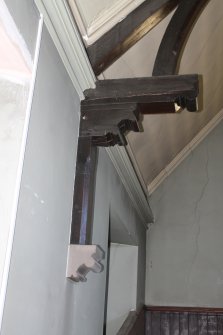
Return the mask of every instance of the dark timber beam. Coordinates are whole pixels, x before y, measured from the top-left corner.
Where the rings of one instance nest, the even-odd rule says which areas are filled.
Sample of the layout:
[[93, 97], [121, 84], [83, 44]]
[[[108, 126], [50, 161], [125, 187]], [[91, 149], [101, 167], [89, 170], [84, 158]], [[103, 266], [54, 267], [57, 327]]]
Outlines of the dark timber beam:
[[122, 145], [126, 145], [126, 141], [125, 136], [128, 131], [138, 132], [142, 130], [141, 121], [142, 115], [149, 114], [176, 113], [180, 108], [187, 108], [187, 110], [192, 112], [197, 111], [197, 99], [199, 91], [199, 79], [198, 75], [169, 76], [127, 79], [108, 80], [98, 81], [95, 89], [89, 89], [84, 92], [85, 98], [81, 103], [81, 117], [80, 134], [91, 137], [94, 145], [103, 146], [109, 146], [117, 144]]
[[92, 241], [92, 226], [94, 199], [95, 177], [97, 162], [98, 148], [92, 144], [92, 139], [89, 137], [80, 136], [78, 142], [75, 179], [76, 178], [74, 193], [74, 203], [72, 215], [72, 222], [76, 223], [71, 225], [70, 244], [89, 245]]
[[153, 72], [153, 76], [159, 76], [175, 74], [177, 73], [179, 63], [183, 48], [192, 29], [200, 14], [204, 8], [210, 0], [181, 0], [181, 1], [172, 18], [167, 28], [160, 45], [155, 62]]
[[[198, 97], [199, 85], [198, 75], [182, 75], [164, 76], [156, 77], [134, 78], [107, 80], [96, 81], [96, 89], [89, 89], [84, 91], [85, 100], [83, 100], [81, 105], [83, 110], [90, 108], [95, 105], [106, 105], [111, 106], [111, 104], [124, 103], [153, 103], [174, 102], [178, 102], [179, 99], [190, 100], [194, 100]], [[159, 114], [159, 109], [153, 112]], [[187, 106], [181, 106], [185, 108]]]
[[180, 0], [146, 0], [137, 8], [94, 43], [86, 48], [93, 69], [96, 75], [98, 75], [102, 72], [144, 36], [171, 12], [178, 4]]

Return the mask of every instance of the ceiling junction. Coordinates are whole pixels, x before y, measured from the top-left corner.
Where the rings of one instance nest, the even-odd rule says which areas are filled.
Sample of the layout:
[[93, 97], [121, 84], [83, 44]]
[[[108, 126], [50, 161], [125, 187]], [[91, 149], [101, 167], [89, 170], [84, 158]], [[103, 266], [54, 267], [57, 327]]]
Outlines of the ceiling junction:
[[[156, 0], [151, 2], [146, 1], [92, 45], [87, 48], [88, 55], [94, 71], [97, 75], [119, 57], [155, 25], [160, 21], [174, 8], [178, 6], [167, 28], [160, 45], [154, 67], [152, 77], [108, 80], [97, 81], [95, 89], [87, 89], [84, 93], [85, 98], [81, 103], [81, 116], [78, 146], [74, 192], [72, 221], [68, 259], [67, 277], [77, 282], [86, 280], [86, 276], [89, 271], [99, 272], [103, 269], [100, 262], [103, 257], [103, 253], [99, 247], [92, 245], [92, 237], [93, 215], [95, 180], [97, 164], [98, 147], [105, 147], [117, 145], [124, 146], [128, 143], [125, 137], [128, 131], [138, 132], [142, 130], [141, 123], [143, 115], [150, 114], [174, 113], [185, 108], [189, 111], [193, 112], [197, 111], [197, 100], [200, 82], [198, 75], [176, 75], [179, 60], [188, 36], [201, 11], [209, 0], [189, 0], [173, 1]], [[80, 259], [79, 263], [73, 259]], [[82, 263], [89, 264], [83, 267]]]

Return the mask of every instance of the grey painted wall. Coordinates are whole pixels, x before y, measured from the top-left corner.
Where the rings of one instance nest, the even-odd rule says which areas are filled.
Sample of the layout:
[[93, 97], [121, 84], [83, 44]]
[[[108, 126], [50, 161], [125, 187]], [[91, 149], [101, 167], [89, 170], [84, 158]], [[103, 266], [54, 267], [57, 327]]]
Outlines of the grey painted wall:
[[155, 218], [155, 224], [149, 232], [147, 238], [147, 269], [146, 292], [146, 303], [152, 305], [173, 305], [223, 307], [223, 245], [222, 241], [223, 233], [223, 152], [222, 148], [223, 138], [223, 121], [218, 126], [169, 177], [154, 193], [151, 198], [151, 204]]
[[[32, 60], [34, 48], [28, 49], [20, 34], [21, 26], [16, 13], [11, 9], [11, 2], [6, 1], [13, 15], [13, 19], [3, 0], [1, 1], [0, 8], [1, 44], [4, 44], [4, 52], [1, 56], [0, 67], [0, 155], [1, 159], [0, 164], [0, 256], [0, 325], [1, 323], [2, 309], [6, 282], [5, 277], [8, 267], [8, 256], [11, 243], [11, 234], [15, 221], [15, 213], [20, 175], [20, 163], [22, 159], [21, 155], [23, 151], [23, 138], [27, 115], [27, 104], [32, 71]], [[29, 16], [26, 24], [30, 25], [29, 33], [35, 45], [38, 16], [34, 9], [32, 17], [32, 26]], [[21, 5], [20, 11], [23, 9]]]
[[2, 329], [2, 334], [17, 334], [19, 328], [23, 334], [62, 334], [66, 315], [66, 296], [69, 283], [65, 285], [64, 268], [66, 261], [67, 246], [69, 238], [69, 228], [72, 199], [75, 159], [78, 128], [78, 120], [79, 100], [65, 71], [61, 61], [45, 28], [43, 32], [38, 70], [31, 114], [24, 164], [12, 257]]
[[[105, 292], [106, 286], [106, 258], [104, 262], [105, 270], [100, 274], [90, 273], [87, 283], [75, 284], [67, 280], [65, 276], [70, 227], [78, 129], [79, 98], [74, 90], [70, 80], [47, 31], [44, 26], [37, 75], [32, 108], [26, 149], [12, 256], [1, 335], [17, 335], [18, 331], [24, 335], [35, 335], [39, 334], [58, 335], [64, 334], [69, 335], [99, 335], [103, 334]], [[105, 150], [101, 149], [99, 154], [96, 187], [93, 238], [93, 243], [98, 244], [106, 251], [108, 246], [109, 216], [114, 210], [125, 230], [135, 243], [140, 244], [138, 273], [140, 273], [137, 290], [137, 305], [144, 302], [144, 292], [143, 274], [145, 270], [145, 230]], [[27, 11], [36, 15], [28, 0], [19, 1], [9, 2], [21, 25], [21, 30], [30, 41], [30, 45], [34, 45], [37, 20], [26, 16]], [[33, 31], [32, 39], [26, 29]], [[30, 20], [28, 25], [26, 19]], [[22, 11], [24, 15], [22, 21]]]

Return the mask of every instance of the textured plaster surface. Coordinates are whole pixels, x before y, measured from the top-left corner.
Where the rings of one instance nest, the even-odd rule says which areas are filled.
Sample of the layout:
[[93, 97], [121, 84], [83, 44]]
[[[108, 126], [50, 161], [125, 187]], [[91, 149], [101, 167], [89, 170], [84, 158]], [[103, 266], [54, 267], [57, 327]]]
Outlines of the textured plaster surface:
[[208, 136], [168, 178], [154, 193], [151, 198], [151, 204], [155, 217], [155, 223], [148, 233], [147, 238], [147, 269], [146, 292], [146, 303], [152, 305], [168, 305], [223, 307], [223, 258], [222, 247], [223, 225], [222, 221], [223, 213], [223, 153], [222, 149], [223, 133], [223, 121], [219, 126]]

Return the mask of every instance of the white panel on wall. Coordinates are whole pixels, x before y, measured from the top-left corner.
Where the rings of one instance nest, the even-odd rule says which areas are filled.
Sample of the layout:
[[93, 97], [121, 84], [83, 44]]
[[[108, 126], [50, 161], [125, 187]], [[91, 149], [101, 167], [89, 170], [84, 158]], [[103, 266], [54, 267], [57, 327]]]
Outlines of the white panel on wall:
[[130, 311], [136, 309], [137, 280], [138, 254], [138, 247], [136, 246], [111, 243], [110, 250], [109, 273], [108, 297], [107, 312], [107, 322], [106, 335], [115, 335], [121, 327], [123, 323], [127, 317]]
[[32, 71], [32, 61], [31, 56], [22, 37], [19, 32], [4, 2], [0, 0], [0, 158], [1, 156], [0, 165], [0, 292], [1, 292], [3, 273], [10, 229], [14, 215], [14, 210], [15, 195], [17, 188], [17, 180], [19, 163], [22, 141], [30, 83]]

